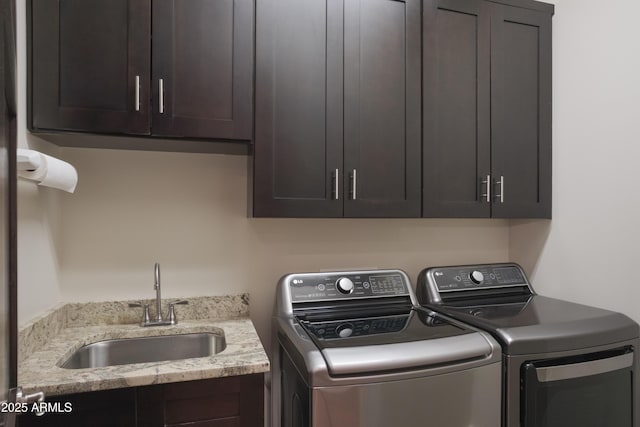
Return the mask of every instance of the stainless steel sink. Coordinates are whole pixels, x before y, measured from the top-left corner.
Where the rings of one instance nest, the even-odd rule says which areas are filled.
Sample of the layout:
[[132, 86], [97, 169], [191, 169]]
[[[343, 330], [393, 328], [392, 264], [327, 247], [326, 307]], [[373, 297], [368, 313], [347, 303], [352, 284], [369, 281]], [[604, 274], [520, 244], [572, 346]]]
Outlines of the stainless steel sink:
[[63, 368], [73, 369], [90, 368], [139, 363], [163, 361], [212, 356], [226, 349], [226, 342], [223, 335], [210, 333], [193, 333], [187, 334], [107, 340], [83, 346], [73, 353], [70, 358], [62, 364]]

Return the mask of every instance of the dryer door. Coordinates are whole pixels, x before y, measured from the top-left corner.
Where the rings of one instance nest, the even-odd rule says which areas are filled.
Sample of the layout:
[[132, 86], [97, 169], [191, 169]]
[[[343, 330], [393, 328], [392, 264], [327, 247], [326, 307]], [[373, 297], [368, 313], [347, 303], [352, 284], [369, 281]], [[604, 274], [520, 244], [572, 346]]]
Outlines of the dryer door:
[[633, 368], [634, 354], [629, 347], [617, 350], [567, 358], [539, 361], [526, 363], [522, 366], [523, 392], [521, 415], [524, 427], [565, 427], [569, 426], [592, 427], [632, 427], [633, 411]]

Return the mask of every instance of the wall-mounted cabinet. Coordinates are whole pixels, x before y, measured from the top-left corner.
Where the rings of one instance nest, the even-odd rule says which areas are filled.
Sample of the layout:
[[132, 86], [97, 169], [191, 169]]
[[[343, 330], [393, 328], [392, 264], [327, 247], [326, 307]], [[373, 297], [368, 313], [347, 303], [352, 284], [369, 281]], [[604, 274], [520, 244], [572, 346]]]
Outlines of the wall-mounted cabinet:
[[[259, 217], [398, 217], [549, 218], [551, 211], [551, 5], [529, 0], [96, 0], [30, 0], [29, 124], [33, 131], [75, 131], [114, 135], [145, 135], [186, 139], [253, 140], [251, 164], [251, 215]], [[255, 112], [253, 104], [255, 42]]]
[[261, 0], [256, 5], [256, 88], [255, 139], [253, 158], [253, 216], [273, 217], [420, 217], [420, 0]]
[[514, 7], [487, 1], [469, 0], [423, 0], [423, 217], [440, 217], [550, 218], [551, 214], [551, 28], [552, 6], [531, 2], [519, 2], [539, 9]]
[[[288, 217], [477, 217], [551, 217], [551, 18], [554, 6], [530, 1], [426, 0], [422, 2], [422, 56], [419, 51], [420, 5], [414, 1], [370, 0], [263, 0], [257, 5], [255, 146], [253, 164], [253, 215]], [[422, 65], [422, 110], [419, 103], [420, 80], [416, 73]], [[417, 142], [422, 112], [422, 151]]]
[[30, 62], [29, 125], [33, 131], [58, 130], [113, 134], [129, 134], [197, 138], [250, 140], [252, 135], [253, 59], [253, 0], [92, 0], [30, 0]]

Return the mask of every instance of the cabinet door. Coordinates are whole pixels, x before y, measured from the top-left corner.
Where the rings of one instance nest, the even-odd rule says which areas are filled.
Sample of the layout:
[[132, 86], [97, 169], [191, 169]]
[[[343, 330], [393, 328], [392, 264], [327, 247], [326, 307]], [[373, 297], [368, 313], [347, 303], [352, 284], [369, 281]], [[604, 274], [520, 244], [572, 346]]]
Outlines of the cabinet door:
[[184, 426], [201, 427], [264, 427], [264, 374], [252, 374], [248, 375], [191, 381], [141, 387], [137, 389], [137, 427], [156, 427], [160, 426], [173, 427]]
[[115, 427], [137, 427], [136, 404], [135, 388], [119, 389], [89, 392], [60, 396], [47, 396], [46, 401], [53, 408], [57, 408], [57, 411], [47, 412], [42, 416], [38, 416], [31, 412], [20, 415], [17, 419], [19, 427]]
[[486, 2], [472, 0], [424, 0], [423, 8], [423, 217], [490, 217], [491, 200], [487, 193], [490, 164], [490, 10]]
[[420, 0], [344, 0], [344, 152], [345, 176], [343, 190], [348, 196], [344, 205], [344, 215], [348, 217], [420, 217], [420, 178], [420, 119], [421, 71], [420, 51], [421, 39]]
[[253, 58], [253, 0], [153, 0], [153, 100], [152, 134], [166, 136], [249, 140], [252, 136]]
[[537, 11], [494, 5], [492, 24], [491, 69], [492, 95], [492, 172], [494, 183], [502, 178], [503, 184], [494, 185], [496, 197], [492, 209], [492, 216], [503, 218], [550, 218], [551, 214], [551, 15]]
[[149, 134], [149, 108], [150, 8], [150, 0], [31, 0], [31, 54], [30, 121], [32, 129], [48, 129], [86, 131], [105, 133], [128, 133]]
[[342, 0], [262, 0], [256, 4], [256, 97], [253, 192], [253, 215], [277, 217], [341, 217], [343, 213], [342, 171], [342, 81], [343, 77], [342, 18]]

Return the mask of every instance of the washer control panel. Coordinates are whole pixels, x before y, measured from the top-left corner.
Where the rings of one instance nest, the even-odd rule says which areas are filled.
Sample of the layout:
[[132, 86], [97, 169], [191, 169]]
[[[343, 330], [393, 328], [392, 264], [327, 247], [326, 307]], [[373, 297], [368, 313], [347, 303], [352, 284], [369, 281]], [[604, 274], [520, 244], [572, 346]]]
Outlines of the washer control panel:
[[486, 265], [436, 268], [431, 271], [432, 279], [435, 283], [439, 292], [444, 292], [491, 288], [497, 288], [519, 286], [527, 286], [528, 282], [523, 272], [517, 265], [505, 264], [497, 265]]
[[378, 271], [357, 272], [315, 273], [294, 274], [287, 277], [287, 283], [289, 287], [292, 303], [299, 302], [333, 300], [382, 297], [403, 296], [410, 295], [410, 285], [406, 274], [398, 270], [382, 270]]

